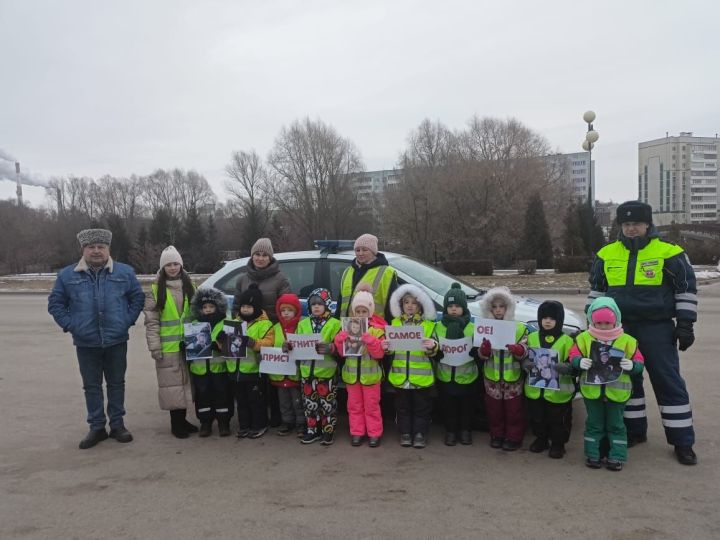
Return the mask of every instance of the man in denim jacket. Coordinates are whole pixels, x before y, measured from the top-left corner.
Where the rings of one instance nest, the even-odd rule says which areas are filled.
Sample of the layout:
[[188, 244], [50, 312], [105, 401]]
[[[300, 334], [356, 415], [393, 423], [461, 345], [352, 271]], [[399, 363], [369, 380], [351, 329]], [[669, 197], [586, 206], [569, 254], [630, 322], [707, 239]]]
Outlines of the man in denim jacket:
[[[132, 436], [123, 424], [124, 408], [125, 375], [127, 364], [127, 342], [129, 338], [128, 329], [133, 325], [143, 308], [145, 296], [132, 268], [127, 265], [113, 261], [110, 255], [111, 232], [103, 229], [87, 229], [77, 234], [84, 255], [76, 265], [69, 265], [60, 271], [48, 300], [48, 311], [63, 330], [71, 333], [77, 354], [88, 414], [89, 432], [79, 445], [81, 449], [91, 448], [109, 436], [123, 443], [132, 441]], [[106, 420], [102, 387], [103, 376], [106, 382], [110, 433], [106, 433]]]

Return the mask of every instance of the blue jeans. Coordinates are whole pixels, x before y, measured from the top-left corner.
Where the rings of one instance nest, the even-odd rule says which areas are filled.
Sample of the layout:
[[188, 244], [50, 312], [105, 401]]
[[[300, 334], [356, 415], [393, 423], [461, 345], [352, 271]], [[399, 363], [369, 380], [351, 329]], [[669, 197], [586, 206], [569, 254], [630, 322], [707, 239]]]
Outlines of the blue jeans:
[[102, 387], [103, 377], [106, 383], [108, 403], [107, 412], [111, 429], [123, 426], [124, 409], [125, 375], [127, 364], [127, 341], [107, 348], [97, 347], [76, 347], [88, 415], [86, 419], [92, 430], [105, 429], [106, 420]]

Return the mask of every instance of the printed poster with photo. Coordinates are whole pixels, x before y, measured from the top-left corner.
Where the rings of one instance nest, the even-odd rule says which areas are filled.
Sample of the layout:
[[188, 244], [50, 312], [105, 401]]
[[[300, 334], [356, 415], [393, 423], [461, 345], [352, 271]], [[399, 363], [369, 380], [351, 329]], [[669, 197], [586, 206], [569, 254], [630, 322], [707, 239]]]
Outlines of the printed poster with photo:
[[361, 339], [363, 334], [367, 332], [368, 326], [368, 319], [361, 317], [344, 317], [342, 320], [342, 328], [348, 335], [347, 339], [344, 341], [341, 356], [361, 356], [364, 349], [364, 344]]
[[559, 374], [557, 370], [559, 359], [557, 350], [549, 348], [529, 348], [528, 353], [528, 357], [534, 364], [528, 373], [527, 384], [533, 387], [551, 389], [559, 389]]
[[246, 358], [248, 337], [245, 335], [247, 324], [245, 321], [225, 320], [223, 329], [225, 336], [223, 347], [223, 357], [228, 358], [236, 358], [234, 359]]
[[622, 373], [620, 362], [624, 357], [624, 351], [596, 341], [591, 344], [590, 356], [589, 357], [592, 361], [592, 365], [586, 374], [585, 384], [605, 384], [616, 381]]
[[186, 360], [190, 361], [202, 359], [207, 359], [212, 357], [211, 327], [209, 322], [184, 323], [184, 338], [183, 338]]

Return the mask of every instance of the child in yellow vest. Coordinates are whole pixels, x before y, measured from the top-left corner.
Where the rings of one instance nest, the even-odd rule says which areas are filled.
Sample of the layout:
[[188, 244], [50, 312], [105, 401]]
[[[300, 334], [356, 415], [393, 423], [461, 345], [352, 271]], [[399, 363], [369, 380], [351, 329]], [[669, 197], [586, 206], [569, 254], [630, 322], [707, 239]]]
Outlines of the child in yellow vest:
[[[504, 349], [493, 350], [489, 341], [484, 339], [478, 350], [479, 357], [484, 363], [483, 369], [486, 407], [490, 431], [490, 446], [508, 451], [514, 451], [521, 447], [526, 425], [523, 398], [522, 371], [520, 361], [526, 354], [526, 349], [522, 342], [526, 341], [527, 328], [522, 322], [516, 322], [515, 343], [507, 344]], [[507, 287], [496, 287], [487, 291], [481, 302], [481, 317], [491, 319], [514, 321], [516, 301]]]
[[273, 325], [262, 307], [263, 298], [262, 293], [256, 284], [251, 284], [249, 288], [242, 292], [238, 299], [238, 317], [247, 323], [247, 342], [246, 357], [236, 360], [229, 360], [229, 375], [232, 386], [238, 413], [238, 437], [256, 439], [261, 437], [267, 432], [267, 412], [266, 403], [261, 389], [259, 367], [259, 354], [262, 347], [273, 347], [275, 339]]
[[[291, 376], [270, 374], [269, 378], [271, 385], [277, 388], [279, 405], [282, 423], [277, 430], [277, 435], [284, 436], [290, 434], [294, 429], [300, 438], [304, 434], [305, 420], [300, 391], [299, 373]], [[276, 311], [279, 321], [274, 325], [275, 342], [274, 346], [282, 348], [285, 353], [291, 350], [290, 344], [286, 341], [287, 335], [297, 333], [297, 327], [301, 318], [301, 307], [299, 299], [295, 294], [286, 293], [277, 298], [276, 305]]]
[[[557, 355], [557, 379], [553, 378], [552, 383], [541, 386], [531, 386], [529, 373], [525, 383], [525, 395], [532, 432], [536, 438], [528, 449], [532, 452], [540, 453], [550, 448], [549, 457], [560, 460], [565, 454], [564, 444], [569, 440], [572, 416], [572, 402], [575, 392], [575, 386], [572, 366], [569, 362], [569, 353], [574, 343], [571, 337], [563, 333], [564, 315], [564, 307], [559, 301], [544, 301], [537, 309], [538, 330], [528, 334], [528, 348], [555, 350]], [[529, 372], [536, 368], [532, 360], [525, 359], [522, 366]], [[551, 372], [553, 368], [548, 364], [544, 370]]]
[[437, 354], [438, 344], [435, 338], [435, 320], [436, 316], [435, 305], [427, 294], [414, 285], [406, 284], [399, 287], [391, 296], [389, 303], [391, 312], [394, 317], [391, 326], [423, 326], [423, 351], [389, 350], [388, 341], [383, 341], [383, 347], [393, 357], [387, 379], [395, 388], [395, 402], [397, 422], [400, 433], [400, 445], [404, 447], [425, 448], [431, 420], [432, 406], [432, 387], [435, 381], [433, 365], [431, 359]]
[[[625, 405], [631, 394], [632, 386], [630, 375], [642, 373], [644, 360], [636, 340], [622, 331], [620, 310], [614, 300], [608, 297], [600, 297], [593, 301], [587, 312], [588, 329], [577, 336], [576, 342], [569, 354], [574, 367], [581, 370], [580, 387], [586, 406], [587, 414], [584, 438], [584, 444], [587, 466], [595, 469], [603, 467], [600, 457], [600, 444], [603, 438], [607, 438], [609, 443], [609, 451], [606, 468], [613, 471], [620, 471], [627, 458], [627, 433], [623, 416]], [[622, 351], [624, 356], [619, 363], [622, 372], [616, 380], [602, 384], [592, 384], [588, 379], [588, 372], [599, 359], [590, 359], [592, 346], [595, 341]]]
[[[360, 446], [366, 434], [369, 438], [369, 446], [373, 448], [379, 446], [383, 431], [383, 424], [380, 403], [381, 396], [382, 362], [384, 356], [383, 343], [386, 323], [383, 318], [374, 313], [375, 307], [373, 296], [369, 291], [360, 289], [360, 284], [350, 303], [350, 316], [368, 318], [368, 331], [362, 334], [360, 339], [362, 356], [346, 356], [341, 374], [348, 394], [347, 405], [352, 446]], [[336, 350], [341, 354], [348, 335], [347, 331], [341, 331], [336, 336], [334, 341]]]

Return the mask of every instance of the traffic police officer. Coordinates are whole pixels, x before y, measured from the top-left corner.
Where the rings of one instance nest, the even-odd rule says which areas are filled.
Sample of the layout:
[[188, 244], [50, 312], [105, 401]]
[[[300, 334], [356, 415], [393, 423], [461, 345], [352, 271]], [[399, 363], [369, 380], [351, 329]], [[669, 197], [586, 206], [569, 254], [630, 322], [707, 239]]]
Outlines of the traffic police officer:
[[[697, 317], [697, 295], [695, 275], [687, 255], [679, 246], [661, 240], [652, 222], [652, 206], [638, 201], [627, 201], [617, 208], [617, 222], [622, 227], [617, 240], [603, 247], [597, 254], [590, 271], [589, 281], [591, 286], [588, 305], [596, 298], [607, 295], [615, 299], [621, 311], [626, 332], [638, 339], [640, 349], [645, 357], [645, 364], [660, 410], [667, 442], [675, 447], [675, 453], [679, 462], [686, 465], [697, 464], [697, 456], [693, 450], [694, 436], [691, 407], [685, 383], [680, 374], [678, 350], [686, 351], [694, 342], [693, 324]], [[633, 391], [624, 413], [629, 446], [647, 440], [647, 423], [643, 379], [641, 375], [633, 378]]]

